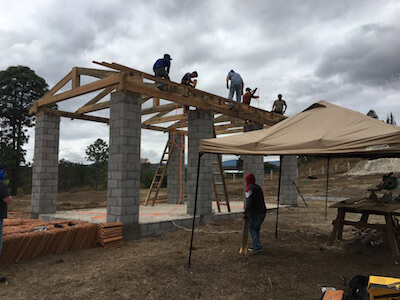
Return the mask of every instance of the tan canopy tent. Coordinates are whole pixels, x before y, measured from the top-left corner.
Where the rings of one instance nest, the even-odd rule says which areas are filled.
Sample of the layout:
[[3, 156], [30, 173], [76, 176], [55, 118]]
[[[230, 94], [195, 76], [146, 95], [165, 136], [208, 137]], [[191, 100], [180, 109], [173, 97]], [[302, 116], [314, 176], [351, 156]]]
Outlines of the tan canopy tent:
[[383, 122], [362, 114], [330, 103], [326, 101], [319, 101], [303, 111], [269, 128], [227, 137], [201, 140], [199, 151], [211, 153], [251, 155], [302, 155], [325, 156], [354, 156], [377, 157], [391, 157], [400, 156], [400, 128]]
[[[383, 122], [362, 114], [330, 103], [326, 101], [319, 101], [303, 111], [269, 128], [221, 138], [205, 139], [200, 140], [195, 201], [188, 266], [190, 269], [191, 252], [192, 248], [197, 202], [200, 161], [203, 153], [235, 154], [240, 155], [295, 155], [324, 156], [328, 157], [325, 215], [326, 220], [327, 210], [329, 171], [329, 158], [334, 156], [361, 157], [400, 157], [400, 128]], [[275, 236], [277, 239], [280, 185], [278, 191], [276, 226]]]

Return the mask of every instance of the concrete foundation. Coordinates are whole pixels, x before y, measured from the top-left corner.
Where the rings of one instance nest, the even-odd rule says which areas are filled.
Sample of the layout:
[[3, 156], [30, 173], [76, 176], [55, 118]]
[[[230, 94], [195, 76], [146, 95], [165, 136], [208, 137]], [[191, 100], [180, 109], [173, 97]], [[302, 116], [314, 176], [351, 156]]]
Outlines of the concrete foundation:
[[[187, 214], [193, 214], [195, 201], [196, 188], [197, 170], [199, 154], [199, 143], [200, 139], [209, 138], [213, 138], [213, 116], [211, 112], [197, 109], [193, 111], [189, 111], [188, 118], [188, 147], [187, 186], [187, 200]], [[199, 179], [198, 197], [197, 208], [197, 213], [204, 222], [212, 222], [212, 172], [213, 168], [212, 164], [213, 154], [203, 154], [201, 159]]]
[[32, 178], [32, 194], [31, 205], [32, 207], [31, 214], [33, 218], [38, 218], [39, 214], [44, 213], [52, 213], [56, 212], [56, 208], [58, 185], [58, 163], [59, 141], [59, 135], [60, 117], [41, 114], [40, 113], [36, 115], [35, 136], [35, 141]]
[[184, 152], [185, 136], [176, 133], [175, 135], [170, 133], [169, 135], [169, 139], [174, 141], [173, 145], [174, 149], [170, 155], [167, 171], [167, 202], [171, 204], [175, 204], [179, 202], [180, 204], [184, 204], [185, 188], [185, 157]]
[[111, 94], [110, 119], [110, 133], [108, 171], [107, 214], [107, 222], [123, 222], [123, 232], [124, 238], [131, 239], [139, 237], [140, 235], [138, 223], [139, 219], [140, 189], [140, 149], [141, 127], [141, 108], [142, 98], [140, 94], [132, 93], [124, 93], [120, 92]]
[[[137, 226], [137, 231], [141, 238], [142, 237], [161, 234], [168, 231], [185, 228], [190, 231], [194, 217], [186, 212], [187, 209], [185, 205], [181, 205], [177, 206], [173, 204], [158, 204], [155, 206], [140, 206], [139, 224]], [[40, 217], [46, 221], [59, 220], [75, 220], [96, 223], [101, 223], [106, 222], [106, 208], [97, 208], [95, 209], [87, 209], [70, 211], [59, 211], [54, 214], [41, 214]], [[213, 222], [240, 218], [243, 214], [243, 202], [231, 202], [231, 212], [229, 213], [224, 210], [220, 213], [217, 212], [217, 208], [215, 203], [211, 204], [215, 213], [209, 216]], [[276, 209], [276, 204], [272, 204], [266, 203], [267, 210], [271, 210]], [[196, 218], [196, 224], [202, 223], [204, 220], [200, 218]], [[129, 237], [124, 236], [127, 241]]]
[[[246, 184], [245, 177], [247, 173], [253, 173], [256, 179], [256, 182], [262, 189], [264, 192], [264, 167], [263, 156], [261, 155], [256, 156], [248, 155], [244, 155], [242, 156], [243, 160], [243, 174], [244, 190], [245, 192]], [[244, 132], [254, 131], [255, 130], [259, 130], [263, 128], [263, 124], [257, 124], [255, 125], [245, 125], [244, 128]]]
[[294, 181], [297, 186], [297, 179], [298, 175], [297, 168], [297, 157], [293, 155], [286, 155], [282, 157], [281, 183], [280, 198], [280, 204], [285, 205], [297, 206], [297, 190], [293, 183]]

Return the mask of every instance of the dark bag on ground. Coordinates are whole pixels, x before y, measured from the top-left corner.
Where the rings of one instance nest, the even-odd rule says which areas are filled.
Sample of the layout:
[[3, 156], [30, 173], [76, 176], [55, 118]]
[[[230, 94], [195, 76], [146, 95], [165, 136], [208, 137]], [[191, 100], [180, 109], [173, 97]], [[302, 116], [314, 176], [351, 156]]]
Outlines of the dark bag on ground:
[[368, 277], [363, 276], [359, 275], [354, 276], [349, 283], [349, 290], [347, 295], [345, 299], [348, 300], [368, 300], [370, 299], [367, 291], [368, 281]]

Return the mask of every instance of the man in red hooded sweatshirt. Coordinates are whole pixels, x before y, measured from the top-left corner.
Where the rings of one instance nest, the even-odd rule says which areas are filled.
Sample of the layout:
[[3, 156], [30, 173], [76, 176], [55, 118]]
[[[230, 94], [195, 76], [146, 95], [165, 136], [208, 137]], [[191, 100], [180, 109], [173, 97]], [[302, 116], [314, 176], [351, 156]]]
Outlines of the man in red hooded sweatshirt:
[[259, 238], [261, 226], [265, 218], [266, 213], [266, 209], [263, 192], [261, 187], [255, 183], [255, 178], [252, 173], [248, 173], [245, 178], [246, 180], [246, 194], [245, 192], [246, 201], [244, 214], [244, 218], [249, 218], [249, 232], [253, 241], [252, 246], [249, 250], [252, 253], [256, 253], [262, 251], [262, 246]]

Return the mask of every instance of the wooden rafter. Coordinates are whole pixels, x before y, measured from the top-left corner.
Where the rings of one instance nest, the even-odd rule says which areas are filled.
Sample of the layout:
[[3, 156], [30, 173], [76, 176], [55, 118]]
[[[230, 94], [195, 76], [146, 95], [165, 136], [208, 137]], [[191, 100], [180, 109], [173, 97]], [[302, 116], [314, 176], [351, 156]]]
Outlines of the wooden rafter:
[[[125, 91], [142, 94], [142, 104], [149, 100], [154, 99], [151, 107], [142, 108], [142, 115], [156, 114], [142, 122], [142, 128], [164, 132], [170, 132], [178, 128], [188, 128], [187, 115], [177, 110], [182, 109], [184, 105], [192, 106], [202, 109], [212, 111], [215, 116], [214, 121], [217, 134], [224, 134], [242, 132], [246, 120], [267, 126], [273, 125], [286, 117], [246, 105], [187, 86], [183, 85], [115, 63], [93, 62], [109, 68], [113, 70], [104, 70], [75, 67], [43, 97], [34, 103], [30, 110], [31, 114], [43, 111], [43, 107], [72, 98], [99, 91], [97, 95], [88, 101], [74, 113], [57, 111], [51, 113], [73, 119], [80, 119], [108, 123], [108, 119], [86, 114], [92, 112], [110, 108], [110, 99], [103, 100], [106, 96], [113, 92]], [[81, 86], [81, 76], [92, 76], [96, 81]], [[157, 84], [164, 81], [169, 86], [166, 91], [158, 90]], [[59, 91], [71, 81], [71, 89], [60, 93]], [[174, 102], [160, 105], [160, 99]], [[156, 125], [163, 123], [173, 123], [166, 126]], [[229, 109], [230, 102], [234, 105], [233, 109]], [[188, 132], [183, 129], [184, 134]]]

